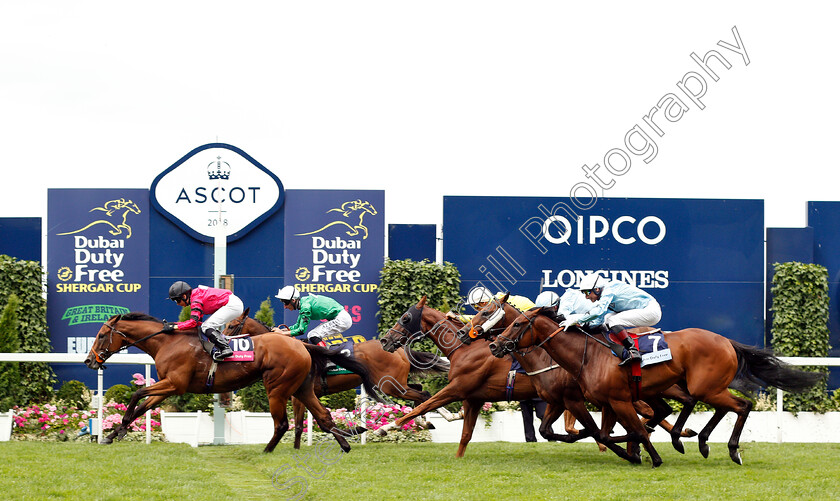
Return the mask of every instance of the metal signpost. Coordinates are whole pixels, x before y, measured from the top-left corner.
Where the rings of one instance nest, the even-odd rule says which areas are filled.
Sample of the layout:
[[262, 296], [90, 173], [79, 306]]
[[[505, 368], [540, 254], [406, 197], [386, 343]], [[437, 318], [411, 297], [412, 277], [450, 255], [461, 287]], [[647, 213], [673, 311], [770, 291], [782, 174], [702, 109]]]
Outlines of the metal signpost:
[[[151, 204], [162, 214], [194, 238], [214, 245], [213, 283], [216, 288], [233, 288], [227, 283], [223, 284], [222, 277], [226, 275], [227, 242], [236, 240], [267, 218], [282, 206], [284, 198], [284, 187], [275, 175], [239, 148], [223, 143], [211, 143], [194, 149], [159, 175], [154, 181], [151, 188]], [[224, 428], [225, 411], [220, 404], [220, 394], [215, 394], [214, 399], [214, 444], [225, 443]]]

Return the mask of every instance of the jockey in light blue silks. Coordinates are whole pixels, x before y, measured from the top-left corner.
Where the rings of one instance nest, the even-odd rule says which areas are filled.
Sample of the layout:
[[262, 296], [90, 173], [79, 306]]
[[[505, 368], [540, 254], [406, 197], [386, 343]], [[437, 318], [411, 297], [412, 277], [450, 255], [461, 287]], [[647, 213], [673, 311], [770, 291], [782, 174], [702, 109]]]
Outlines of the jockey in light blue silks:
[[618, 364], [623, 366], [628, 362], [642, 358], [625, 328], [641, 326], [653, 326], [661, 320], [661, 309], [659, 303], [648, 293], [636, 287], [620, 281], [606, 279], [598, 274], [594, 273], [583, 277], [577, 289], [593, 304], [584, 313], [567, 315], [565, 321], [560, 325], [565, 329], [573, 325], [587, 323], [594, 325], [601, 323], [618, 338], [627, 350], [628, 356]]

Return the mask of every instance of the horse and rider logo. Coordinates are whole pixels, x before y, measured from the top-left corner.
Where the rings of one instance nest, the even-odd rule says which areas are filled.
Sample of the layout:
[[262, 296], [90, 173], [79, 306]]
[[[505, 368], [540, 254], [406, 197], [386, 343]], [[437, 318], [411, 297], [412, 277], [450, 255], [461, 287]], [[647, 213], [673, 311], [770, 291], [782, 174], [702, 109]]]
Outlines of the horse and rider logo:
[[129, 214], [140, 214], [142, 210], [133, 201], [122, 198], [106, 202], [102, 207], [95, 207], [88, 212], [101, 211], [103, 219], [96, 219], [78, 230], [62, 233], [56, 235], [68, 235], [82, 232], [94, 226], [103, 224], [111, 228], [108, 232], [112, 235], [122, 235], [124, 230], [126, 234], [125, 239], [131, 238], [132, 232], [131, 226], [126, 221]]
[[296, 234], [296, 236], [312, 235], [323, 231], [335, 225], [342, 225], [347, 227], [346, 235], [351, 236], [356, 236], [363, 233], [362, 239], [368, 238], [368, 229], [364, 224], [363, 220], [366, 214], [376, 215], [377, 211], [370, 202], [358, 199], [344, 202], [340, 207], [330, 209], [325, 213], [336, 212], [340, 213], [338, 219], [330, 222], [318, 229], [310, 232]]

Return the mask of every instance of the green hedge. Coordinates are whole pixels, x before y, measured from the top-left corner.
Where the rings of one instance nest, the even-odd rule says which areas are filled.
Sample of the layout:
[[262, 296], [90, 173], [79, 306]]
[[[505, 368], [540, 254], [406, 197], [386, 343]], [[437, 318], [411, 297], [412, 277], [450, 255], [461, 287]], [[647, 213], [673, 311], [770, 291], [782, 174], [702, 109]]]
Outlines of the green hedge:
[[[772, 347], [777, 356], [798, 357], [827, 357], [830, 349], [828, 324], [829, 316], [829, 299], [828, 276], [826, 268], [820, 265], [795, 262], [774, 263], [774, 275], [772, 281], [772, 329]], [[800, 394], [786, 393], [783, 398], [785, 411], [797, 412], [803, 411], [824, 412], [835, 409], [834, 403], [827, 393], [825, 379], [808, 392]], [[799, 367], [800, 369], [818, 372], [827, 372], [827, 367]]]
[[[9, 302], [10, 296], [14, 295], [21, 301], [16, 313], [16, 319], [20, 352], [31, 353], [44, 353], [52, 351], [47, 328], [46, 313], [46, 303], [42, 281], [44, 274], [39, 262], [19, 260], [6, 255], [0, 255], [0, 310], [4, 309]], [[47, 363], [33, 362], [25, 362], [19, 364], [20, 380], [19, 405], [23, 406], [31, 402], [48, 402], [53, 396], [53, 385], [56, 381], [55, 374]]]
[[425, 259], [419, 262], [407, 259], [405, 260], [387, 260], [380, 274], [379, 295], [379, 329], [380, 337], [386, 333], [412, 305], [416, 304], [423, 295], [427, 296], [427, 304], [431, 307], [445, 312], [459, 304], [460, 274], [455, 266], [448, 262], [443, 264], [431, 263]]

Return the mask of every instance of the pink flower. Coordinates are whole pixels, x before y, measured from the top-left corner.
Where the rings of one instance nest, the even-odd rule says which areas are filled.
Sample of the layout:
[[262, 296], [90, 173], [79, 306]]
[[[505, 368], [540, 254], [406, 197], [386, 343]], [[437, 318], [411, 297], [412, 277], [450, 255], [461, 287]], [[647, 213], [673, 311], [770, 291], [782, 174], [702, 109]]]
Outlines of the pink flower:
[[490, 402], [485, 402], [481, 409], [484, 411], [489, 411], [492, 409], [492, 405], [494, 405]]

